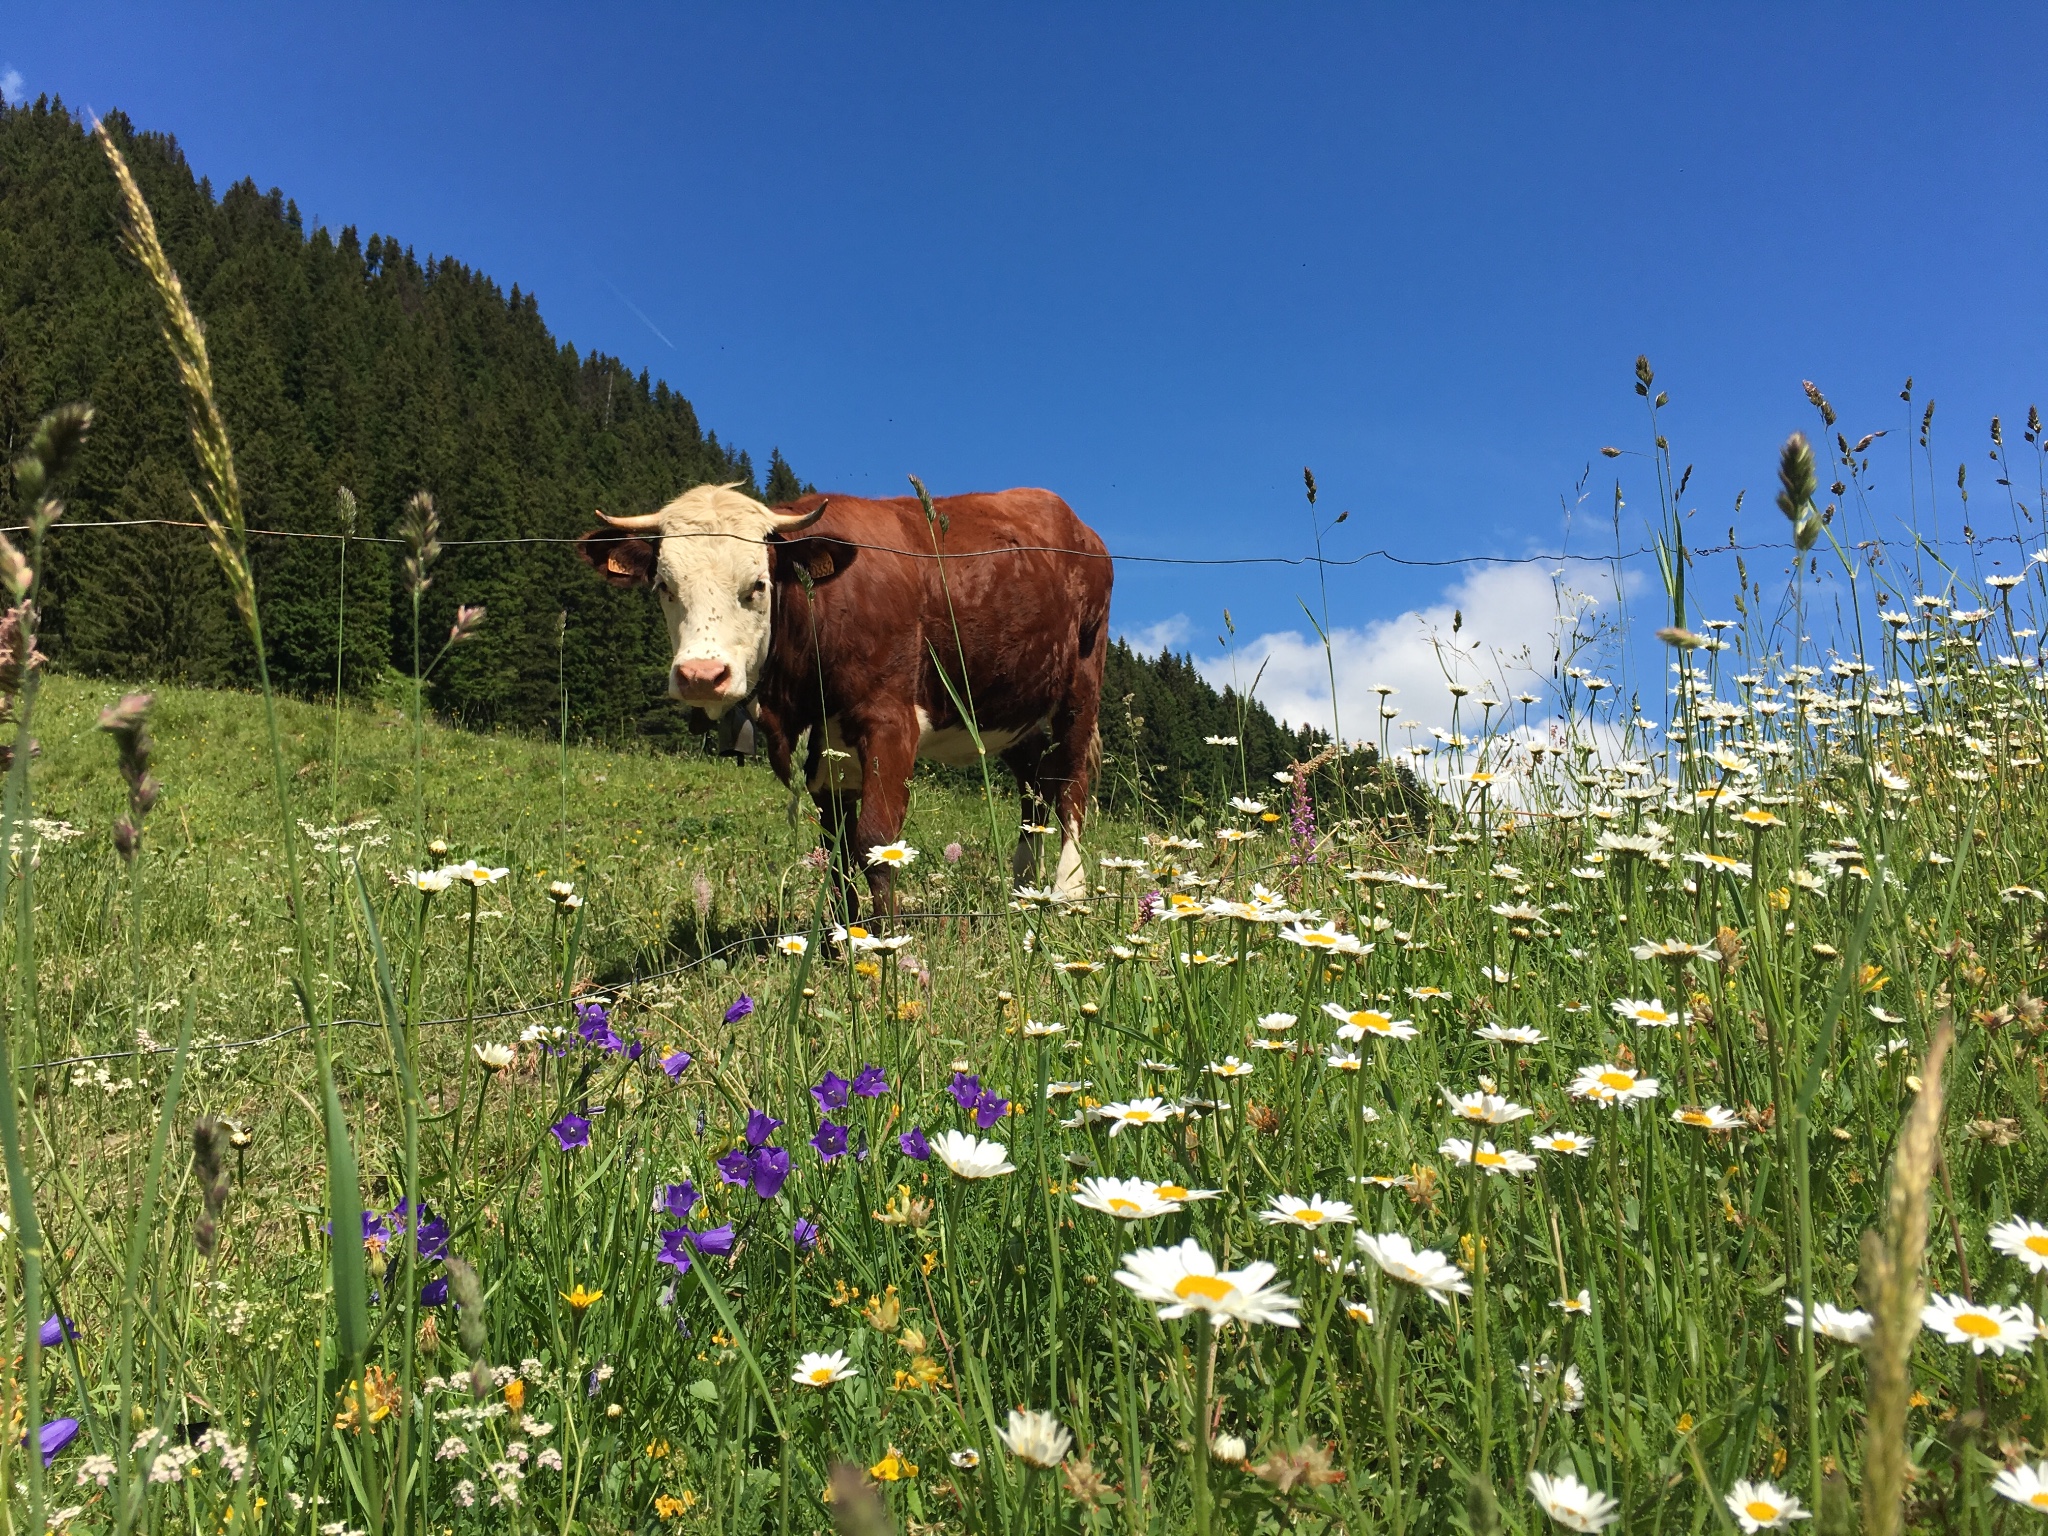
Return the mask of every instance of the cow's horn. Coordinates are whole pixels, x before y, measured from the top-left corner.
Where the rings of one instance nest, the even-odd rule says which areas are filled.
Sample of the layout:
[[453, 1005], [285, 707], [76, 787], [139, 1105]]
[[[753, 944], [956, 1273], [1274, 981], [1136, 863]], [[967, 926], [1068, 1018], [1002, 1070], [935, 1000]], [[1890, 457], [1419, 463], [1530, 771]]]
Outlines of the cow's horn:
[[661, 516], [659, 512], [620, 517], [613, 516], [594, 508], [597, 518], [615, 528], [632, 531], [658, 531], [661, 526]]
[[815, 524], [823, 515], [830, 503], [826, 500], [810, 511], [801, 513], [771, 513], [775, 530], [785, 533], [799, 531]]

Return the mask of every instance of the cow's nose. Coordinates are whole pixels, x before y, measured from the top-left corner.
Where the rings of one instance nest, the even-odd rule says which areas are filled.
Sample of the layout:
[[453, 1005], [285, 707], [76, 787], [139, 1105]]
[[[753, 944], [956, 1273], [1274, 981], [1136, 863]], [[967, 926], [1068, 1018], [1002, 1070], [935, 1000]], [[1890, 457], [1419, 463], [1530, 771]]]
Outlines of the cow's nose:
[[675, 676], [681, 691], [686, 695], [719, 695], [731, 678], [731, 669], [727, 663], [714, 659], [691, 659], [677, 662], [674, 667]]

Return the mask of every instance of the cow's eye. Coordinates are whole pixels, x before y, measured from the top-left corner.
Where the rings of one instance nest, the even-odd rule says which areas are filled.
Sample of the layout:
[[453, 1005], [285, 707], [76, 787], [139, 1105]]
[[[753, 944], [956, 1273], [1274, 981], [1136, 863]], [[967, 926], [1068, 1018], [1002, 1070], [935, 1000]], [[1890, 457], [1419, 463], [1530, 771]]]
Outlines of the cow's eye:
[[768, 583], [765, 578], [758, 578], [749, 590], [748, 595], [750, 599], [758, 599], [766, 592]]

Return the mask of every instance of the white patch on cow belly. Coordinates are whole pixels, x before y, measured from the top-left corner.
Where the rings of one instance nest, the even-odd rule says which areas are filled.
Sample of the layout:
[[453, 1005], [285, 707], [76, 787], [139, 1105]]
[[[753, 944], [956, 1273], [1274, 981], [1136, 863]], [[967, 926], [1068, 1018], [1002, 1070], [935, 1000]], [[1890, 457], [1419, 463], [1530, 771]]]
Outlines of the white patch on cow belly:
[[807, 787], [814, 792], [828, 787], [839, 793], [858, 794], [863, 781], [863, 769], [858, 755], [849, 747], [837, 716], [827, 720], [826, 739], [826, 753]]
[[[972, 735], [963, 727], [955, 726], [934, 730], [929, 712], [918, 706], [915, 713], [920, 733], [916, 752], [917, 758], [956, 767], [973, 766], [978, 760]], [[998, 755], [1029, 735], [1045, 729], [1045, 721], [1029, 727], [1009, 730], [992, 729], [982, 732], [982, 744], [989, 756]]]

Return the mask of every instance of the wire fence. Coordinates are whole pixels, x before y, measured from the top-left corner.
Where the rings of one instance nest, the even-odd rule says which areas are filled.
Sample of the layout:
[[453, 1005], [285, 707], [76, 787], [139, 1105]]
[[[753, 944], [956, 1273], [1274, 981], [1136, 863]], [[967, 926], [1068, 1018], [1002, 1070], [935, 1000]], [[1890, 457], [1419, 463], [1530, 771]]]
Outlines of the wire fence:
[[[1076, 550], [1058, 546], [1006, 545], [991, 549], [952, 551], [874, 544], [829, 533], [818, 536], [847, 547], [916, 559], [958, 561], [963, 559], [1046, 553], [1132, 564], [1196, 567], [1278, 566], [1347, 569], [1377, 561], [1409, 568], [1450, 568], [1473, 565], [1601, 565], [1650, 557], [1660, 553], [1656, 544], [1601, 552], [1550, 551], [1517, 555], [1483, 554], [1427, 558], [1403, 555], [1381, 547], [1342, 557], [1318, 554], [1193, 557]], [[249, 537], [404, 546], [400, 537], [250, 527], [244, 530]], [[156, 527], [205, 531], [199, 520], [153, 519], [66, 521], [51, 525], [51, 531], [111, 530]], [[575, 545], [581, 535], [437, 539], [442, 548]], [[1688, 554], [1700, 558], [1726, 554], [1796, 552], [1804, 559], [1815, 551], [1798, 552], [1790, 541], [1729, 542], [1685, 547]], [[1938, 554], [1952, 545], [1948, 540], [1873, 537], [1853, 541], [1845, 547], [1857, 550], [1917, 549]], [[2021, 534], [1977, 535], [1962, 546], [1972, 550], [1986, 546], [2048, 544], [2048, 536], [2033, 541]], [[757, 542], [743, 535], [709, 529], [664, 533], [663, 538], [715, 538]], [[22, 533], [26, 525], [14, 524], [0, 531]]]

